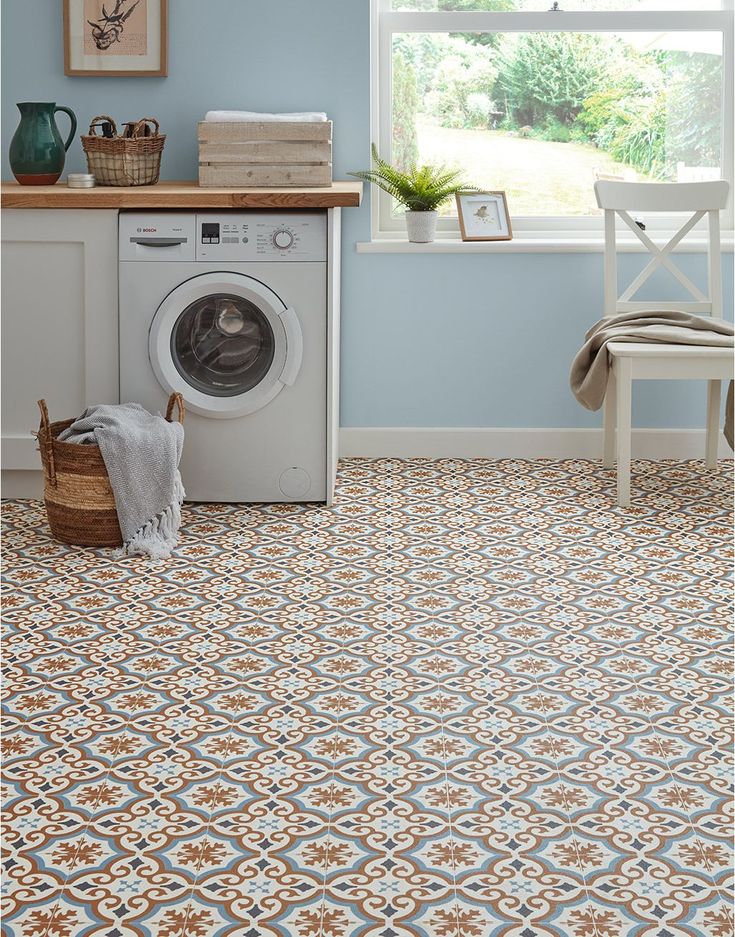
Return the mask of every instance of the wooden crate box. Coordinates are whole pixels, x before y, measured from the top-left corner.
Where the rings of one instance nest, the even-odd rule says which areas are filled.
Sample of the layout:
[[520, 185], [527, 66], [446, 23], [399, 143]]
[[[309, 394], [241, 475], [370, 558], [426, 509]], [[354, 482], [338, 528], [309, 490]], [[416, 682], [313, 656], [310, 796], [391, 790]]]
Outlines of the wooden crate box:
[[328, 186], [332, 184], [332, 122], [205, 122], [198, 123], [199, 157], [199, 185], [204, 186]]

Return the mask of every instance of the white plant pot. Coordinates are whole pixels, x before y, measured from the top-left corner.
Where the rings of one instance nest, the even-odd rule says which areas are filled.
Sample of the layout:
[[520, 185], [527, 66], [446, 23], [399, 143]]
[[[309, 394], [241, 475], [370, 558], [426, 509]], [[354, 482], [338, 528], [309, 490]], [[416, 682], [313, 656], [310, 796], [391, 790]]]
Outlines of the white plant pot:
[[406, 211], [405, 214], [408, 237], [408, 241], [416, 243], [428, 243], [434, 241], [438, 215], [438, 211]]

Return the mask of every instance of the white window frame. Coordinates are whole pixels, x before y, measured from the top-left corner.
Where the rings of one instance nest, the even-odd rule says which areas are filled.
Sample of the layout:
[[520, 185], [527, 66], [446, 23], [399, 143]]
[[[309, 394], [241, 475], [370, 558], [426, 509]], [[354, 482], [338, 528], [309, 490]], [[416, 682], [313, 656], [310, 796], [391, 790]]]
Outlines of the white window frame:
[[[735, 39], [733, 32], [733, 0], [722, 0], [722, 9], [715, 10], [512, 12], [393, 12], [390, 0], [371, 0], [371, 124], [372, 138], [384, 158], [391, 160], [392, 144], [392, 54], [394, 34], [409, 32], [629, 32], [715, 31], [721, 33], [723, 54], [722, 135], [721, 174], [731, 185], [728, 203], [722, 219], [724, 231], [729, 234], [733, 228], [733, 167], [735, 156], [733, 145], [733, 116], [735, 109], [733, 86], [733, 62]], [[603, 220], [601, 216], [513, 216], [514, 241], [580, 241], [601, 239], [603, 232]], [[395, 240], [405, 229], [403, 218], [392, 215], [390, 197], [373, 185], [372, 190], [372, 241]], [[675, 216], [662, 214], [646, 218], [647, 227], [656, 232], [674, 232], [680, 225]], [[449, 241], [460, 241], [457, 218], [439, 218], [438, 238]]]

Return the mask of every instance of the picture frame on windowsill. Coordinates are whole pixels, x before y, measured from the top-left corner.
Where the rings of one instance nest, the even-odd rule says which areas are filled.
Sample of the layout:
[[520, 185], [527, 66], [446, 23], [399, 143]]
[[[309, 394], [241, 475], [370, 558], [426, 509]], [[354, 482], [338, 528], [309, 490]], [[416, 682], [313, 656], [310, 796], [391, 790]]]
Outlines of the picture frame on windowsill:
[[512, 229], [505, 191], [463, 191], [456, 193], [457, 208], [462, 241], [491, 241], [512, 239]]
[[168, 0], [64, 0], [63, 13], [64, 41], [64, 73], [69, 76], [110, 77], [163, 77], [167, 76], [168, 16]]

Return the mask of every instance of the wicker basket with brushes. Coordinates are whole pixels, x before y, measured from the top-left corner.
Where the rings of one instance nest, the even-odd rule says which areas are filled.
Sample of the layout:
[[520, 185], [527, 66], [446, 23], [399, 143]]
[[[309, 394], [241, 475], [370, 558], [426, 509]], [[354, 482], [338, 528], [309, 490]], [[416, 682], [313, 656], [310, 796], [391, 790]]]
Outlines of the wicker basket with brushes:
[[[88, 135], [81, 135], [82, 145], [88, 161], [89, 173], [93, 173], [99, 186], [138, 186], [155, 184], [159, 181], [161, 157], [166, 137], [159, 133], [159, 123], [155, 118], [145, 117], [130, 126], [130, 136], [118, 136], [116, 123], [109, 116], [99, 115], [91, 122]], [[113, 136], [101, 136], [96, 131], [105, 123], [111, 125]]]
[[[57, 436], [75, 421], [67, 420], [50, 423], [45, 401], [41, 399], [38, 403], [41, 414], [40, 426], [37, 435], [44, 473], [44, 499], [51, 533], [56, 539], [65, 543], [84, 546], [109, 547], [122, 546], [122, 538], [109, 477], [99, 447], [95, 445], [60, 442]], [[181, 394], [175, 393], [169, 397], [165, 418], [171, 423], [175, 406], [178, 411], [178, 421], [184, 423], [184, 403]]]

